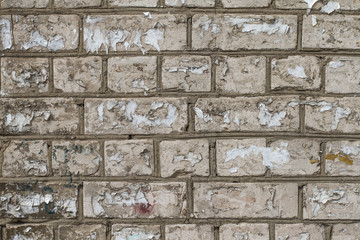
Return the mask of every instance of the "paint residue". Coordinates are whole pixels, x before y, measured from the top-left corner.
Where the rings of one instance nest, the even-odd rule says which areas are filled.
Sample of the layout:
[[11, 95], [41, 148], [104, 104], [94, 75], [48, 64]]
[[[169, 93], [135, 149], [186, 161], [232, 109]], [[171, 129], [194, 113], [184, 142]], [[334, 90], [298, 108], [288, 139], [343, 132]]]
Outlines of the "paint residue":
[[3, 50], [10, 49], [12, 46], [12, 36], [11, 25], [10, 20], [6, 19], [0, 19], [1, 34], [2, 42], [2, 48]]
[[295, 66], [295, 68], [288, 68], [288, 74], [289, 74], [295, 77], [296, 78], [307, 79], [307, 75], [306, 74], [303, 66], [297, 66], [299, 65]]
[[265, 33], [269, 35], [275, 34], [276, 33], [279, 35], [284, 35], [290, 33], [292, 33], [293, 29], [292, 27], [286, 24], [284, 24], [282, 19], [277, 19], [272, 23], [268, 23], [264, 22], [263, 23], [261, 19], [254, 19], [234, 18], [230, 18], [229, 21], [232, 25], [233, 26], [237, 26], [243, 32], [254, 34]]
[[338, 2], [330, 1], [325, 5], [325, 6], [321, 8], [321, 12], [323, 12], [329, 14], [340, 9], [340, 4]]
[[188, 154], [184, 155], [175, 155], [173, 158], [173, 163], [177, 163], [183, 161], [188, 161], [191, 165], [193, 167], [203, 159], [201, 154], [193, 152], [189, 152]]

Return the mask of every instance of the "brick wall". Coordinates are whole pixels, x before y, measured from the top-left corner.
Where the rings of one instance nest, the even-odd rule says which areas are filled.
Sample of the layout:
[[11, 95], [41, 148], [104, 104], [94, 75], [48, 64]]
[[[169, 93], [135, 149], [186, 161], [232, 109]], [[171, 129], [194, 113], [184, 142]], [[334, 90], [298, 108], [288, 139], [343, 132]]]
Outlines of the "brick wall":
[[1, 0], [0, 34], [1, 64], [0, 133], [0, 240], [28, 239], [155, 240], [196, 239], [207, 240], [356, 240], [360, 234], [360, 74], [360, 30], [360, 1], [260, 0]]

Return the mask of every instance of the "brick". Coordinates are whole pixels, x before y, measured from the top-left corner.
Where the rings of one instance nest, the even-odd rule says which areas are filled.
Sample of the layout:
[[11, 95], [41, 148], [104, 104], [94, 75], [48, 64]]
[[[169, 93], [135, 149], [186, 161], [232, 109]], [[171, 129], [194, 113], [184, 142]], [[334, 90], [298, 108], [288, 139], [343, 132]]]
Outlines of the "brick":
[[6, 225], [5, 231], [6, 237], [4, 240], [20, 240], [24, 239], [49, 240], [54, 239], [53, 228], [52, 226], [46, 225], [31, 224], [27, 224], [25, 225]]
[[317, 183], [315, 184], [309, 184], [304, 187], [304, 219], [359, 219], [358, 213], [360, 209], [359, 205], [360, 201], [359, 184], [341, 183]]
[[97, 93], [101, 89], [102, 83], [102, 61], [100, 57], [94, 57], [78, 58], [73, 57], [69, 58], [54, 58], [54, 87], [58, 90], [65, 92], [93, 92]]
[[45, 8], [49, 6], [49, 0], [15, 0], [17, 1], [11, 0], [1, 0], [1, 8]]
[[109, 7], [156, 7], [158, 2], [158, 0], [108, 0]]
[[261, 56], [238, 57], [222, 56], [215, 59], [216, 73], [216, 90], [220, 92], [243, 94], [252, 93], [265, 93], [266, 77], [266, 58]]
[[269, 240], [269, 225], [267, 224], [255, 223], [257, 224], [249, 223], [242, 223], [238, 224], [227, 224], [221, 225], [219, 230], [220, 240], [229, 240], [248, 239], [265, 240]]
[[126, 93], [133, 93], [142, 92], [146, 93], [155, 91], [157, 86], [157, 56], [150, 57], [146, 56], [132, 57], [128, 57], [112, 57], [108, 59], [108, 85], [109, 89], [115, 92]]
[[192, 140], [163, 141], [160, 144], [160, 152], [161, 174], [162, 177], [168, 177], [182, 175], [209, 176], [209, 144], [208, 140], [198, 139]]
[[0, 24], [1, 30], [0, 34], [1, 38], [0, 45], [0, 50], [5, 50], [10, 49], [12, 48], [14, 39], [13, 40], [12, 23], [11, 16], [9, 15], [2, 15], [0, 19]]
[[[277, 8], [288, 9], [305, 9], [309, 8], [307, 2], [315, 2], [313, 1], [309, 1], [301, 0], [303, 1], [295, 0], [277, 0], [276, 2], [276, 6]], [[360, 2], [356, 1], [340, 0], [336, 0], [336, 2], [340, 4], [340, 10], [358, 10], [360, 7]], [[316, 2], [312, 7], [312, 9], [314, 9], [318, 10], [324, 7], [329, 1], [316, 1]]]
[[311, 15], [307, 16], [304, 16], [303, 21], [302, 48], [314, 48], [329, 49], [333, 48], [340, 49], [360, 49], [360, 42], [357, 40], [360, 36], [360, 29], [358, 29], [360, 22], [360, 17], [356, 16], [334, 15], [330, 16], [324, 15]]
[[101, 240], [106, 239], [106, 227], [105, 225], [97, 224], [90, 225], [86, 224], [83, 225], [60, 225], [58, 228], [58, 232], [59, 240], [69, 240], [67, 239], [76, 240], [81, 240], [85, 239], [94, 240]]
[[298, 224], [276, 224], [275, 227], [275, 238], [278, 239], [296, 240], [299, 239], [310, 239], [325, 240], [325, 229], [323, 225], [311, 224], [306, 224], [300, 223]]
[[271, 3], [271, 0], [251, 0], [253, 1], [245, 0], [221, 0], [221, 2], [224, 8], [252, 8], [265, 7], [269, 7]]
[[325, 154], [326, 166], [326, 174], [333, 176], [360, 176], [360, 141], [332, 141], [326, 143], [326, 150]]
[[55, 7], [58, 8], [75, 8], [92, 7], [101, 7], [101, 1], [103, 0], [55, 0]]
[[292, 218], [297, 216], [298, 206], [297, 208], [298, 198], [298, 188], [297, 184], [290, 183], [278, 184], [250, 183], [224, 183], [219, 182], [215, 183], [194, 183], [194, 214], [196, 218], [281, 218]]
[[70, 50], [74, 50], [78, 48], [79, 26], [80, 18], [76, 15], [27, 15], [25, 16], [17, 15], [13, 17], [13, 29], [14, 43], [13, 50], [26, 50], [34, 52], [42, 52]]
[[308, 139], [278, 140], [271, 143], [269, 147], [266, 146], [266, 139], [244, 139], [240, 140], [230, 139], [228, 140], [218, 140], [216, 144], [217, 170], [218, 175], [223, 176], [238, 176], [261, 175], [265, 175], [267, 169], [270, 169], [271, 173], [275, 175], [289, 176], [300, 175], [308, 175], [317, 173], [320, 169], [319, 165], [320, 163], [320, 142]]
[[77, 185], [71, 184], [61, 184], [48, 182], [44, 183], [40, 183], [36, 181], [35, 183], [27, 182], [29, 183], [0, 183], [0, 197], [1, 201], [0, 210], [0, 218], [37, 218], [41, 219], [64, 218], [75, 218], [77, 215], [77, 196], [78, 194]]
[[333, 226], [332, 231], [332, 240], [345, 240], [343, 239], [350, 240], [357, 240], [357, 239], [360, 234], [360, 230], [359, 232], [360, 226], [358, 223], [354, 223], [348, 224], [350, 223], [346, 224], [337, 224]]
[[42, 176], [46, 176], [48, 173], [48, 147], [47, 142], [40, 140], [33, 140], [23, 141], [15, 140], [10, 142], [4, 146], [4, 150], [2, 170], [2, 177], [19, 177]]
[[297, 29], [297, 17], [288, 15], [274, 16], [266, 15], [228, 14], [224, 15], [220, 14], [215, 15], [211, 14], [197, 14], [193, 17], [192, 40], [192, 45], [193, 49], [217, 49], [234, 51], [244, 49], [252, 49], [256, 50], [261, 49], [294, 49], [296, 45]]
[[298, 101], [296, 96], [288, 96], [284, 97], [247, 97], [225, 98], [199, 98], [196, 103], [194, 108], [195, 114], [195, 130], [198, 132], [217, 132], [240, 131], [297, 131], [299, 127], [299, 110]]
[[213, 226], [209, 225], [184, 224], [180, 224], [176, 225], [166, 225], [165, 228], [166, 240], [176, 240], [180, 239], [195, 240], [214, 240], [214, 230]]
[[359, 112], [358, 107], [360, 103], [360, 99], [355, 97], [333, 98], [329, 97], [313, 98], [308, 97], [304, 103], [305, 105], [305, 126], [308, 131], [341, 132], [351, 133], [355, 133], [360, 131], [360, 125], [359, 127], [360, 120], [358, 116]]
[[325, 91], [328, 93], [360, 93], [360, 88], [358, 82], [360, 82], [360, 78], [359, 74], [360, 70], [359, 63], [360, 65], [360, 58], [354, 57], [335, 57], [331, 58], [326, 66], [326, 72], [325, 77], [326, 75]]
[[102, 160], [100, 153], [100, 146], [99, 142], [95, 141], [53, 141], [52, 146], [52, 165], [53, 171], [55, 175], [64, 176], [96, 176], [100, 175], [100, 168]]
[[90, 134], [161, 134], [184, 132], [187, 122], [187, 104], [185, 98], [137, 98], [135, 99], [85, 99], [85, 133]]
[[64, 134], [75, 133], [78, 129], [79, 116], [78, 116], [79, 108], [71, 98], [66, 99], [62, 98], [39, 98], [35, 99], [0, 99], [0, 113], [1, 111], [0, 120], [0, 133], [5, 134], [18, 134], [22, 133], [33, 134]]
[[154, 168], [154, 157], [153, 140], [124, 140], [122, 141], [105, 141], [105, 174], [108, 176], [133, 176], [152, 175]]
[[191, 55], [189, 56], [181, 56], [163, 57], [162, 66], [162, 83], [163, 89], [175, 91], [196, 92], [211, 91], [211, 58], [207, 56], [197, 56]]
[[[126, 15], [122, 16], [116, 15], [99, 15], [87, 16], [84, 21], [84, 49], [88, 52], [95, 53], [104, 51], [107, 53], [110, 51], [141, 51], [145, 53], [151, 50], [153, 51], [170, 50], [183, 50], [186, 45], [186, 19], [185, 15], [167, 15], [153, 14], [151, 18], [149, 18], [143, 15]], [[123, 26], [126, 28], [119, 28], [119, 26]]]
[[173, 182], [169, 183], [140, 183], [118, 182], [84, 182], [84, 216], [92, 218], [154, 218], [158, 217], [167, 218], [183, 218], [186, 214], [186, 184]]
[[48, 59], [44, 58], [1, 58], [1, 87], [2, 93], [6, 94], [19, 93], [21, 94], [26, 93], [41, 93], [48, 92], [49, 86], [49, 63]]
[[126, 239], [130, 239], [139, 240], [143, 239], [160, 240], [161, 238], [161, 233], [160, 226], [158, 225], [133, 225], [119, 224], [115, 224], [112, 226], [111, 235], [112, 235], [111, 240]]
[[281, 89], [292, 88], [300, 90], [319, 90], [321, 85], [320, 66], [320, 59], [316, 57], [308, 56], [289, 56], [286, 58], [276, 58], [272, 60], [271, 67], [271, 89]]
[[165, 0], [165, 4], [166, 6], [177, 7], [183, 7], [181, 6], [190, 7], [214, 7], [215, 5], [215, 0]]

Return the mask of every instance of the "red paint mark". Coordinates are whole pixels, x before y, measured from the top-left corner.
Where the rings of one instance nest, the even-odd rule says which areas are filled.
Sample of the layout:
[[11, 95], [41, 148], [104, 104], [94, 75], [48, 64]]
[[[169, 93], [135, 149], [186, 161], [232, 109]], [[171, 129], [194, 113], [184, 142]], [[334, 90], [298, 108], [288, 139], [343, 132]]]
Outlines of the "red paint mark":
[[139, 203], [141, 204], [136, 204], [135, 206], [136, 212], [139, 212], [141, 214], [149, 214], [151, 213], [153, 209], [153, 205], [149, 204], [151, 203], [143, 204], [145, 203]]

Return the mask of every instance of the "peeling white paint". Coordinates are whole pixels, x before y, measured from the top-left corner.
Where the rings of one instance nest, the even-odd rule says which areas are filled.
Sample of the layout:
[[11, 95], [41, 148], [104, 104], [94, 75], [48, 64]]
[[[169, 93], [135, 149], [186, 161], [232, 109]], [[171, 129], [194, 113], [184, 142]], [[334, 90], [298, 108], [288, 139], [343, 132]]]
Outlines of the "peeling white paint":
[[357, 146], [344, 146], [341, 151], [342, 152], [347, 155], [359, 155], [360, 153], [360, 145], [355, 145]]
[[269, 127], [274, 127], [281, 126], [281, 121], [285, 118], [286, 114], [286, 110], [285, 112], [284, 110], [279, 112], [271, 113], [269, 111], [264, 103], [260, 103], [258, 106], [259, 110], [258, 118], [261, 126], [267, 125]]
[[208, 70], [208, 65], [202, 65], [204, 66], [188, 67], [177, 67], [163, 68], [163, 71], [166, 72], [174, 73], [175, 72], [185, 72], [183, 73], [191, 72], [191, 73], [199, 75], [204, 74], [204, 72]]
[[265, 33], [269, 35], [275, 34], [276, 33], [279, 35], [284, 35], [290, 33], [292, 33], [293, 29], [292, 27], [286, 24], [284, 24], [282, 19], [277, 19], [272, 23], [268, 23], [264, 22], [260, 19], [237, 18], [230, 18], [229, 21], [232, 25], [233, 26], [237, 26], [243, 32], [254, 34]]
[[344, 62], [339, 60], [340, 61], [332, 61], [329, 63], [329, 67], [332, 68], [337, 69], [335, 68], [339, 68], [345, 66], [345, 63]]
[[109, 158], [109, 161], [114, 161], [118, 163], [121, 163], [124, 159], [120, 154], [122, 153], [118, 152], [117, 153]]
[[200, 26], [202, 30], [200, 33], [200, 35], [203, 39], [204, 35], [204, 32], [206, 32], [210, 30], [211, 33], [217, 34], [221, 32], [221, 30], [217, 24], [212, 23], [212, 21], [206, 14], [199, 19], [201, 22]]
[[143, 13], [148, 19], [152, 19], [152, 16], [150, 12], [143, 12]]
[[31, 48], [36, 47], [43, 46], [41, 47], [47, 48], [52, 51], [56, 51], [62, 49], [65, 45], [64, 41], [64, 37], [60, 35], [50, 36], [48, 41], [43, 35], [42, 36], [38, 30], [31, 32], [29, 41], [27, 42], [22, 43], [21, 48], [25, 50], [27, 50]]
[[3, 74], [5, 78], [9, 78], [16, 83], [17, 87], [23, 88], [27, 88], [31, 87], [31, 83], [35, 83], [37, 84], [39, 89], [40, 89], [44, 87], [47, 80], [48, 79], [47, 70], [46, 68], [41, 68], [40, 72], [36, 71], [26, 70], [23, 71], [18, 74], [16, 71], [12, 71], [10, 75], [5, 71], [2, 71], [2, 75]]
[[5, 126], [9, 126], [13, 127], [17, 129], [17, 131], [21, 132], [23, 131], [25, 126], [30, 125], [34, 117], [34, 112], [32, 112], [29, 114], [24, 114], [19, 112], [15, 114], [10, 114], [10, 113], [6, 115], [6, 119]]
[[194, 107], [195, 115], [196, 113], [197, 118], [202, 119], [205, 123], [206, 121], [206, 123], [210, 121], [211, 123], [213, 120], [210, 116], [209, 114], [204, 115], [203, 111], [201, 109]]
[[200, 154], [193, 152], [189, 152], [188, 154], [184, 155], [175, 155], [173, 158], [173, 163], [177, 163], [183, 161], [188, 161], [191, 165], [193, 167], [203, 159], [201, 154]]
[[345, 193], [346, 187], [344, 188], [340, 187], [339, 190], [332, 190], [334, 189], [327, 190], [323, 188], [317, 189], [319, 188], [315, 185], [312, 189], [312, 197], [309, 198], [312, 209], [313, 216], [317, 216], [319, 211], [321, 207], [321, 205], [325, 205], [327, 202], [331, 202], [341, 204], [347, 204], [348, 202]]
[[300, 236], [300, 240], [310, 240], [310, 234], [306, 232], [307, 233], [301, 233]]
[[308, 7], [307, 10], [306, 14], [307, 12], [307, 16], [309, 14], [313, 6], [317, 1], [318, 3], [318, 0], [302, 0], [302, 1], [307, 3]]
[[298, 65], [293, 68], [295, 69], [291, 68], [286, 69], [288, 70], [288, 74], [289, 74], [295, 77], [296, 78], [307, 79], [307, 75], [306, 74], [303, 66], [298, 66]]
[[104, 102], [100, 103], [102, 104], [99, 104], [97, 108], [99, 120], [102, 122], [104, 121]]
[[249, 236], [247, 232], [235, 232], [233, 235], [236, 240], [250, 240]]
[[93, 211], [96, 216], [100, 216], [104, 214], [105, 212], [105, 211], [101, 205], [98, 201], [99, 200], [99, 196], [95, 197], [92, 197], [91, 199]]
[[162, 30], [156, 29], [149, 29], [145, 34], [145, 44], [147, 44], [153, 46], [158, 52], [162, 52], [160, 50], [159, 41], [163, 41], [164, 37], [164, 33]]
[[1, 34], [2, 42], [2, 48], [3, 50], [10, 49], [12, 46], [12, 37], [11, 24], [10, 20], [6, 19], [0, 19]]
[[338, 2], [330, 1], [325, 5], [325, 6], [321, 8], [321, 12], [329, 14], [340, 9], [340, 4]]
[[290, 154], [287, 148], [288, 144], [284, 142], [281, 142], [280, 147], [262, 147], [251, 145], [247, 147], [240, 145], [236, 148], [230, 150], [226, 152], [226, 158], [223, 162], [228, 162], [234, 160], [239, 157], [243, 159], [247, 156], [256, 155], [261, 154], [263, 159], [263, 165], [272, 169], [276, 169], [290, 161]]
[[316, 26], [317, 24], [317, 19], [315, 15], [312, 15], [312, 26]]
[[160, 233], [158, 233], [146, 232], [144, 229], [136, 227], [126, 227], [128, 228], [124, 228], [120, 231], [117, 231], [113, 233], [113, 240], [160, 240]]
[[23, 159], [23, 161], [22, 161], [24, 165], [22, 166], [24, 171], [27, 172], [31, 171], [30, 170], [34, 171], [34, 175], [37, 175], [42, 174], [40, 175], [47, 173], [47, 166], [46, 162], [36, 160], [28, 159]]

